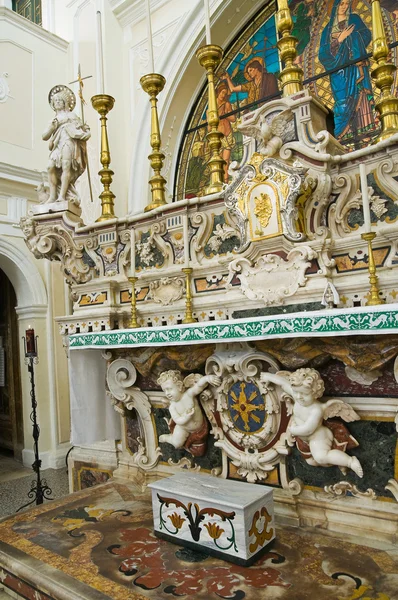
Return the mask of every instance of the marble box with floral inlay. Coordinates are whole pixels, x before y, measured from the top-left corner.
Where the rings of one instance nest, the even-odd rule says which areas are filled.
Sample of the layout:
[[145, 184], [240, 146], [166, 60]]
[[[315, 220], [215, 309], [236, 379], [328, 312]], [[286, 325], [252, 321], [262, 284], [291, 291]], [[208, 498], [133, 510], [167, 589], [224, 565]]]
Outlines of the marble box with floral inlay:
[[185, 472], [148, 484], [152, 491], [152, 499], [155, 535], [171, 542], [207, 553], [244, 566], [249, 566], [267, 549], [275, 538], [273, 492], [270, 487], [216, 478], [206, 475]]

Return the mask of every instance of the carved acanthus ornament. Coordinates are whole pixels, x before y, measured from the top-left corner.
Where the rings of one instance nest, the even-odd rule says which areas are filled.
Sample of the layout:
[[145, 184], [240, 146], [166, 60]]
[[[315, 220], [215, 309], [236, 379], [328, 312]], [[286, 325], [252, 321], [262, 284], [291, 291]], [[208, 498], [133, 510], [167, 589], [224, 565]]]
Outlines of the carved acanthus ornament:
[[335, 497], [340, 497], [348, 495], [358, 498], [367, 498], [373, 500], [377, 499], [377, 496], [373, 489], [369, 488], [364, 492], [362, 492], [358, 489], [356, 485], [346, 481], [341, 481], [333, 485], [325, 486], [324, 491], [328, 494]]
[[[241, 241], [241, 245], [238, 251], [243, 252], [248, 246], [250, 242], [258, 241], [283, 234], [289, 241], [300, 242], [307, 239], [306, 233], [300, 230], [300, 220], [303, 227], [304, 223], [302, 215], [303, 206], [311, 195], [315, 186], [313, 180], [305, 182], [307, 171], [298, 164], [290, 166], [277, 159], [267, 158], [262, 154], [254, 153], [250, 160], [237, 174], [235, 178], [227, 188], [224, 194], [225, 203], [239, 230]], [[301, 198], [301, 207], [299, 202]]]
[[152, 299], [156, 303], [161, 304], [164, 306], [172, 305], [183, 297], [185, 292], [185, 279], [182, 275], [181, 277], [173, 277], [163, 278], [149, 283], [149, 293], [148, 298]]
[[29, 249], [37, 259], [45, 258], [51, 261], [60, 261], [65, 279], [69, 285], [86, 283], [92, 279], [96, 274], [95, 265], [88, 255], [83, 243], [77, 243], [73, 236], [72, 230], [66, 228], [64, 224], [54, 224], [38, 222], [28, 216], [21, 219], [21, 228], [25, 236], [25, 241]]
[[241, 281], [241, 292], [250, 300], [262, 300], [266, 306], [283, 302], [285, 298], [294, 295], [300, 287], [305, 286], [307, 279], [305, 272], [311, 264], [311, 260], [317, 257], [317, 253], [308, 246], [300, 246], [289, 252], [285, 260], [277, 254], [263, 254], [253, 263], [246, 258], [239, 258], [229, 263], [229, 274], [228, 285], [231, 289], [231, 282], [235, 276]]

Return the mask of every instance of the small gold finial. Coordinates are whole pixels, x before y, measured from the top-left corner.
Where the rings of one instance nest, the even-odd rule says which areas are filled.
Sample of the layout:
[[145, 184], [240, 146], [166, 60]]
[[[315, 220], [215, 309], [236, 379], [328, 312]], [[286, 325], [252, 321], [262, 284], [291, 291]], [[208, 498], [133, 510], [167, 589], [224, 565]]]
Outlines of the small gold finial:
[[376, 236], [376, 232], [367, 232], [360, 235], [368, 244], [368, 266], [370, 286], [369, 298], [365, 305], [369, 306], [373, 306], [383, 304], [385, 303], [384, 300], [380, 298], [378, 284], [378, 277], [376, 274], [376, 268], [373, 251], [372, 245], [372, 241]]
[[111, 161], [106, 123], [107, 119], [106, 115], [113, 108], [115, 100], [112, 96], [105, 94], [101, 94], [91, 97], [92, 107], [100, 114], [101, 128], [101, 147], [100, 160], [102, 168], [99, 173], [104, 189], [100, 195], [101, 203], [101, 214], [96, 222], [101, 222], [115, 218], [114, 205], [114, 200], [115, 196], [110, 189], [114, 172], [108, 167]]
[[181, 270], [185, 273], [186, 283], [186, 308], [184, 320], [181, 322], [184, 324], [194, 323], [198, 320], [193, 317], [192, 306], [192, 298], [191, 281], [193, 270], [192, 268], [188, 267]]
[[209, 130], [206, 137], [207, 137], [211, 154], [208, 164], [210, 171], [210, 183], [205, 189], [205, 195], [221, 192], [223, 188], [224, 170], [225, 161], [220, 157], [221, 141], [224, 135], [218, 128], [220, 122], [217, 103], [214, 79], [214, 73], [221, 60], [223, 55], [222, 47], [211, 44], [199, 48], [195, 54], [201, 66], [206, 69], [208, 82], [208, 122]]
[[281, 36], [277, 43], [278, 48], [281, 61], [284, 66], [279, 76], [284, 97], [300, 92], [303, 88], [303, 71], [298, 65], [293, 64], [297, 56], [297, 52], [296, 47], [298, 43], [298, 39], [290, 34], [293, 28], [293, 22], [288, 4], [288, 0], [278, 0], [278, 10], [276, 15], [277, 27], [278, 31]]
[[139, 328], [140, 326], [137, 319], [136, 295], [135, 290], [135, 285], [138, 279], [137, 277], [130, 277], [128, 278], [131, 284], [131, 315], [129, 323], [129, 328]]
[[144, 76], [140, 79], [141, 88], [150, 96], [151, 110], [151, 130], [150, 143], [152, 151], [148, 157], [154, 174], [149, 181], [151, 188], [151, 203], [144, 208], [146, 212], [167, 204], [165, 197], [165, 187], [166, 181], [161, 172], [165, 155], [160, 151], [161, 143], [161, 137], [158, 117], [157, 102], [157, 96], [164, 88], [166, 81], [161, 74], [151, 73]]
[[376, 141], [380, 141], [388, 138], [392, 135], [398, 133], [398, 99], [392, 95], [391, 90], [394, 80], [394, 75], [397, 69], [395, 65], [388, 60], [389, 49], [384, 27], [381, 9], [379, 0], [372, 0], [372, 18], [373, 58], [377, 64], [372, 70], [371, 74], [376, 86], [381, 91], [380, 99], [375, 105], [380, 117], [382, 130]]

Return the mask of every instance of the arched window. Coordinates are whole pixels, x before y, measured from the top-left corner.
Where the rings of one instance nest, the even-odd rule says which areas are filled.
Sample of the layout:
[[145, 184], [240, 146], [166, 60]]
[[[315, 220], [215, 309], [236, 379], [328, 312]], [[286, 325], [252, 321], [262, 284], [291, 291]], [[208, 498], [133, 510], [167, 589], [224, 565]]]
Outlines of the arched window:
[[42, 25], [42, 19], [41, 0], [13, 0], [12, 5], [13, 10], [22, 16], [31, 21], [39, 25]]
[[[380, 126], [375, 109], [378, 93], [371, 78], [372, 61], [371, 56], [371, 0], [293, 0], [289, 2], [294, 24], [292, 34], [298, 38], [298, 62], [303, 69], [305, 86], [331, 110], [334, 116], [334, 136], [350, 150], [368, 145], [377, 136]], [[224, 134], [221, 151], [228, 167], [232, 161], [241, 161], [243, 154], [243, 138], [237, 127], [241, 115], [245, 112], [256, 108], [280, 95], [277, 78], [281, 68], [277, 47], [277, 37], [274, 2], [266, 2], [257, 14], [226, 50], [216, 74], [216, 92], [220, 116], [220, 129]], [[207, 164], [209, 152], [206, 136], [207, 86], [205, 86], [193, 106], [180, 147], [175, 188], [175, 199], [200, 196], [209, 180]], [[396, 0], [381, 0], [384, 22], [393, 60], [398, 65], [398, 5]], [[397, 89], [397, 77], [393, 88], [396, 95]], [[225, 181], [229, 178], [226, 168]]]

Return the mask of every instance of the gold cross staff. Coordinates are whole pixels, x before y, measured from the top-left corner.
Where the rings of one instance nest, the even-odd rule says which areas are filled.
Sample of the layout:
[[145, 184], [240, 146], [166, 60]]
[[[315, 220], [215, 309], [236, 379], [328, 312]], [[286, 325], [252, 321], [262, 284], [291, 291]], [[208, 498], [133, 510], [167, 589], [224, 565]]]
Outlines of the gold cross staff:
[[[91, 76], [81, 77], [81, 68], [79, 63], [78, 70], [78, 75], [76, 80], [69, 83], [71, 85], [77, 83], [79, 84], [79, 89], [78, 93], [81, 103], [81, 116], [83, 125], [85, 125], [84, 106], [86, 103], [83, 96], [83, 89], [84, 85], [83, 80], [93, 77]], [[90, 170], [89, 166], [88, 153], [87, 154], [87, 171], [88, 179], [90, 194], [91, 202], [93, 202], [93, 194], [92, 190]]]

